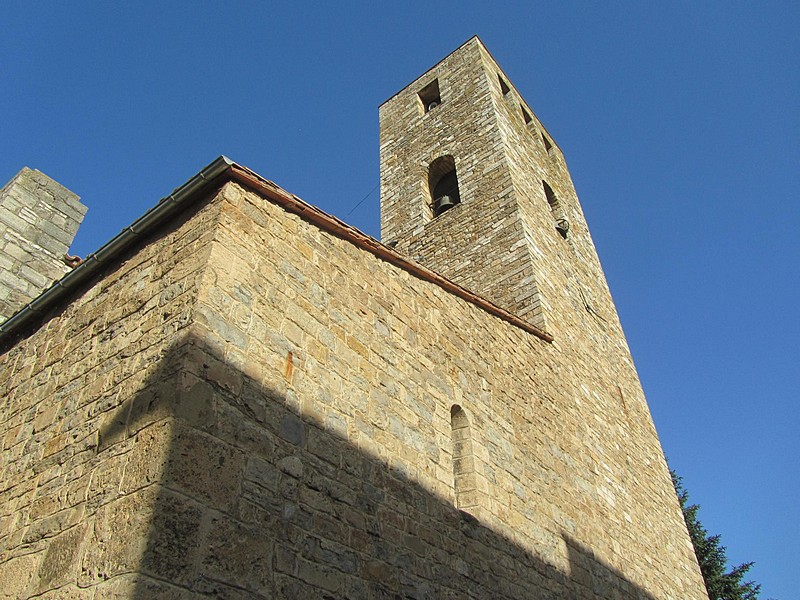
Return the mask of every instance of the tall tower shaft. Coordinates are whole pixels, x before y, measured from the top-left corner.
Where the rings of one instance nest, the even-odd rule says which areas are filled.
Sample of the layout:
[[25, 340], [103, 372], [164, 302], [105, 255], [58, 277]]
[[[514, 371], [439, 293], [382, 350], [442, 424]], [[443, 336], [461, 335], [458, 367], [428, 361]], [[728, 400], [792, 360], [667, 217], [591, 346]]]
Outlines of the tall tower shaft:
[[[514, 434], [512, 447], [526, 464], [520, 483], [539, 490], [516, 503], [492, 484], [480, 485], [482, 469], [456, 474], [455, 487], [468, 476], [476, 476], [475, 489], [486, 488], [486, 495], [467, 499], [480, 507], [482, 501], [499, 523], [514, 522], [514, 532], [557, 530], [569, 549], [577, 542], [604, 556], [657, 598], [705, 598], [705, 592], [651, 416], [604, 275], [561, 150], [476, 36], [380, 106], [381, 234], [384, 243], [552, 335], [552, 343], [534, 350], [517, 345], [502, 360], [522, 359], [524, 366], [513, 373], [515, 380], [528, 380], [531, 386], [515, 398], [509, 391], [513, 384], [494, 391], [501, 401], [491, 409], [509, 417]], [[453, 413], [454, 448], [461, 448], [468, 422], [459, 405]], [[471, 331], [475, 348], [494, 342], [495, 331]], [[596, 587], [584, 597], [612, 597]], [[492, 433], [474, 446], [491, 445], [497, 436]], [[476, 415], [476, 432], [489, 420]], [[577, 562], [570, 567], [573, 578], [583, 569]], [[475, 386], [463, 390], [466, 397], [478, 393]], [[474, 414], [486, 407], [478, 402], [471, 404]], [[520, 514], [531, 518], [531, 526], [516, 518]], [[630, 589], [613, 597], [634, 597]], [[531, 546], [539, 550], [545, 543], [538, 539]], [[487, 358], [488, 369], [499, 366]]]
[[[557, 327], [553, 320], [554, 298], [564, 293], [564, 286], [577, 287], [575, 269], [588, 260], [592, 271], [600, 268], [561, 150], [476, 36], [380, 106], [381, 224], [382, 241], [540, 328], [550, 330]], [[595, 291], [575, 289], [579, 309], [584, 310]], [[596, 292], [606, 292], [604, 282]]]

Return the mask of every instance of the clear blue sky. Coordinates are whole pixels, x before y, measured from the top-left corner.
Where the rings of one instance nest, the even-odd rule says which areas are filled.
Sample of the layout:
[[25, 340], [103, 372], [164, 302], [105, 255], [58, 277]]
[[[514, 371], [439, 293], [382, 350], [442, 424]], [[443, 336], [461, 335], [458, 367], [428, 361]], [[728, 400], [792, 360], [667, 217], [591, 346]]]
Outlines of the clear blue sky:
[[474, 34], [479, 35], [564, 151], [623, 322], [666, 454], [685, 482], [708, 530], [721, 534], [733, 562], [756, 560], [752, 575], [763, 584], [762, 598], [796, 599], [796, 563], [800, 554], [799, 411], [800, 185], [800, 5], [796, 2], [428, 2], [288, 2], [4, 2], [0, 19], [0, 180], [7, 181], [25, 164], [43, 171], [79, 194], [90, 209], [72, 251], [90, 253], [221, 153], [371, 234], [378, 236], [378, 192], [347, 214], [378, 182], [378, 105]]

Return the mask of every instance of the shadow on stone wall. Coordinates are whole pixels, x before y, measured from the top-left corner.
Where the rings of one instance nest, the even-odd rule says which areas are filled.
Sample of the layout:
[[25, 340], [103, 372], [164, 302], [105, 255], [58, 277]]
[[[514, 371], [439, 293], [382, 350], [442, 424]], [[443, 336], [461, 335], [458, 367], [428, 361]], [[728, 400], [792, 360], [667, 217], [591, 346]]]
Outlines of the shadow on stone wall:
[[595, 558], [590, 550], [564, 535], [570, 562], [566, 573], [521, 548], [331, 431], [326, 430], [313, 415], [302, 414], [292, 407], [297, 400], [260, 385], [204, 348], [201, 340], [190, 338], [166, 355], [158, 371], [136, 397], [126, 402], [100, 432], [100, 452], [113, 455], [121, 440], [134, 432], [138, 439], [127, 457], [118, 498], [98, 509], [94, 527], [87, 536], [79, 583], [87, 587], [103, 582], [95, 598], [182, 599], [207, 597], [233, 600], [279, 598], [298, 599], [459, 599], [468, 598], [627, 599], [648, 600], [653, 597]]

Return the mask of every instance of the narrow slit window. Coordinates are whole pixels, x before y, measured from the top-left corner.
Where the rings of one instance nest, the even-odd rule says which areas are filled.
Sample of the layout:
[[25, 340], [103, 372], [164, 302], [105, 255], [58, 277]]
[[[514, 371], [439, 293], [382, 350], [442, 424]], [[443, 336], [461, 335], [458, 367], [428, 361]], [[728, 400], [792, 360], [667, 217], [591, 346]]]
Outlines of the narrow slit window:
[[463, 510], [468, 510], [477, 506], [477, 491], [471, 429], [466, 412], [458, 405], [452, 405], [451, 410], [451, 431], [453, 447], [453, 463], [455, 498], [456, 507]]
[[501, 91], [503, 96], [507, 95], [510, 91], [510, 88], [507, 82], [498, 74], [498, 78], [500, 85]]
[[423, 108], [423, 112], [426, 113], [435, 108], [441, 104], [441, 98], [438, 79], [435, 79], [423, 88], [418, 94], [420, 100]]
[[545, 148], [548, 152], [552, 149], [552, 144], [550, 141], [547, 137], [547, 136], [542, 133], [541, 135]]
[[546, 182], [542, 180], [542, 183], [545, 193], [546, 198], [550, 208], [551, 212], [555, 212], [559, 207], [558, 200], [551, 186]]
[[521, 114], [522, 112], [523, 119], [526, 125], [530, 125], [532, 122], [532, 118], [530, 114], [522, 104], [520, 104]]
[[570, 225], [564, 214], [563, 209], [555, 193], [546, 181], [542, 181], [542, 183], [545, 194], [552, 216], [555, 222], [556, 229], [563, 238], [566, 239], [569, 231]]

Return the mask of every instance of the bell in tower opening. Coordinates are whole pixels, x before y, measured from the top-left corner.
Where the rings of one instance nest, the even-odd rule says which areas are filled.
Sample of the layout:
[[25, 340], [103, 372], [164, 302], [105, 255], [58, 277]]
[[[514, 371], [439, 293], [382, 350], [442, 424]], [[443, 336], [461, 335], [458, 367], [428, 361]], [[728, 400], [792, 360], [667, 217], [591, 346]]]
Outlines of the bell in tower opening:
[[452, 156], [446, 156], [438, 159], [432, 163], [429, 169], [429, 184], [433, 201], [432, 206], [433, 216], [437, 217], [460, 202], [460, 196], [457, 177], [454, 160]]

